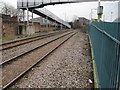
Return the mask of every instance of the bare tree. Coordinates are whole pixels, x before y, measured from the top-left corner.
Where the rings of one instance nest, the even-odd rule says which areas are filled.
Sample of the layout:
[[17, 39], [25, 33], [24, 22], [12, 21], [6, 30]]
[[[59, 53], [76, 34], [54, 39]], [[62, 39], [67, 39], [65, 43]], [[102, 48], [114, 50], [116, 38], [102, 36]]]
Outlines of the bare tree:
[[20, 17], [22, 14], [23, 16], [23, 14], [22, 10], [19, 10], [12, 6], [6, 3], [2, 2], [0, 3], [1, 7], [0, 6], [1, 10], [0, 9], [1, 12], [0, 13], [7, 15], [10, 15], [12, 18], [14, 16], [18, 16], [19, 13]]
[[9, 6], [10, 10], [10, 16], [17, 16], [18, 10], [17, 12], [17, 8], [16, 10], [13, 6]]
[[1, 1], [0, 3], [0, 13], [2, 13], [2, 9], [3, 5]]
[[10, 5], [9, 5], [6, 3], [2, 2], [2, 4], [1, 13], [6, 15], [10, 15]]

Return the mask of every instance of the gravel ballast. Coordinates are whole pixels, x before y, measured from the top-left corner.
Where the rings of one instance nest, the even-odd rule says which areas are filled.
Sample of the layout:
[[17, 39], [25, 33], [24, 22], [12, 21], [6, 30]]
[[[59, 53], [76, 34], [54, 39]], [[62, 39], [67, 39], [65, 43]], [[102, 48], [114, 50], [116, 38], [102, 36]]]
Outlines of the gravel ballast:
[[87, 34], [82, 32], [79, 32], [71, 38], [60, 47], [57, 49], [51, 54], [36, 66], [22, 78], [18, 81], [11, 87], [9, 88], [93, 88], [93, 84], [94, 83], [90, 84], [89, 80], [92, 80], [93, 82], [92, 71], [91, 62], [88, 62], [90, 58], [90, 53], [89, 53], [90, 48], [89, 47], [88, 38]]

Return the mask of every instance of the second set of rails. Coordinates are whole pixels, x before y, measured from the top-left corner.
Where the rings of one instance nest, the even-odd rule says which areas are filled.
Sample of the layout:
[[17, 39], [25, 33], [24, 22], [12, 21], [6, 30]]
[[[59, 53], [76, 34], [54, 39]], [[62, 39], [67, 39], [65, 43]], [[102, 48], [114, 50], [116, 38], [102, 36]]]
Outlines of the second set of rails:
[[13, 48], [21, 45], [35, 41], [49, 37], [54, 35], [61, 34], [66, 32], [68, 31], [62, 31], [60, 32], [54, 32], [40, 35], [38, 35], [31, 37], [24, 38], [16, 40], [3, 43], [0, 45], [2, 48], [0, 48], [0, 50], [5, 50]]

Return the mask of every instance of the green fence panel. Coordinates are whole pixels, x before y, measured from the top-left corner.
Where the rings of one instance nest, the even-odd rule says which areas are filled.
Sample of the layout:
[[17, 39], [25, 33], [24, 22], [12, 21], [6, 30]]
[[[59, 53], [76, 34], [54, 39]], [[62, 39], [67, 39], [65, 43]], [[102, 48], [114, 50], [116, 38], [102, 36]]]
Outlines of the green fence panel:
[[97, 72], [98, 82], [99, 85], [97, 85], [101, 88], [120, 88], [120, 23], [110, 22], [93, 22], [89, 24], [89, 28], [88, 32], [91, 40], [93, 52], [96, 68]]

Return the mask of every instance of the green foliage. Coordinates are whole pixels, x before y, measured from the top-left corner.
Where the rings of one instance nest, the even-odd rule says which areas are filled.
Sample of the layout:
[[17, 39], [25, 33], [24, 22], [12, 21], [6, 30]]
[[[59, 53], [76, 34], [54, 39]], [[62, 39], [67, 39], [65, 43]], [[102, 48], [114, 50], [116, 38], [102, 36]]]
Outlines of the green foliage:
[[91, 56], [90, 58], [89, 56], [87, 60], [89, 61], [87, 62], [89, 62], [93, 61], [92, 60]]

